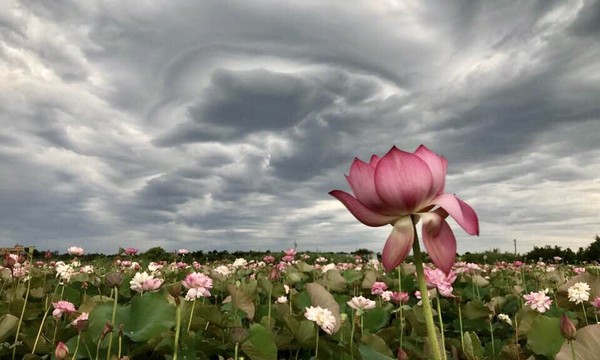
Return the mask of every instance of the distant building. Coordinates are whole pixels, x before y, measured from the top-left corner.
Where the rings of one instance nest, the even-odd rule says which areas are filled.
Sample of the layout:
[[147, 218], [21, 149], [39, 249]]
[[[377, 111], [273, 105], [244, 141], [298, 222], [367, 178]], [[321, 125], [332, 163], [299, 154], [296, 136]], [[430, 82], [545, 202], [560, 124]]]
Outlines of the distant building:
[[4, 247], [0, 248], [0, 254], [14, 254], [18, 255], [25, 254], [25, 247], [22, 245], [17, 244], [13, 247]]

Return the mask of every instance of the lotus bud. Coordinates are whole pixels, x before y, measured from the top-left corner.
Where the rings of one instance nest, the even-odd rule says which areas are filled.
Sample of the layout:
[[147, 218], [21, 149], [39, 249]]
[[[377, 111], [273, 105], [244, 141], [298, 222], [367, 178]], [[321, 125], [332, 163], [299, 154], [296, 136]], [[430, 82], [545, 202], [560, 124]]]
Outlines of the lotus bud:
[[177, 282], [167, 287], [167, 289], [169, 293], [174, 299], [177, 305], [179, 305], [180, 301], [181, 289], [181, 282]]
[[269, 280], [274, 281], [278, 281], [280, 278], [280, 273], [277, 267], [273, 267], [271, 271], [269, 276]]
[[62, 360], [66, 358], [69, 353], [69, 349], [68, 348], [63, 342], [59, 342], [55, 350], [55, 356], [57, 360]]
[[106, 285], [111, 288], [120, 286], [123, 280], [123, 277], [121, 273], [117, 272], [111, 272], [106, 275], [105, 280]]
[[570, 341], [575, 339], [577, 331], [576, 325], [574, 323], [566, 314], [563, 314], [560, 321], [560, 329], [562, 334], [564, 338]]
[[82, 332], [88, 329], [89, 322], [86, 318], [86, 320], [78, 320], [74, 321], [73, 325], [75, 329], [79, 332]]
[[7, 268], [13, 268], [16, 262], [16, 260], [7, 253], [5, 253], [3, 261], [3, 266]]
[[248, 329], [241, 327], [234, 327], [230, 329], [230, 337], [232, 342], [235, 343], [241, 343], [245, 341], [249, 336], [250, 335]]
[[102, 331], [100, 339], [103, 340], [105, 336], [113, 331], [113, 326], [108, 322], [107, 321]]
[[403, 349], [399, 348], [397, 355], [397, 359], [400, 360], [408, 360], [409, 358], [407, 354]]

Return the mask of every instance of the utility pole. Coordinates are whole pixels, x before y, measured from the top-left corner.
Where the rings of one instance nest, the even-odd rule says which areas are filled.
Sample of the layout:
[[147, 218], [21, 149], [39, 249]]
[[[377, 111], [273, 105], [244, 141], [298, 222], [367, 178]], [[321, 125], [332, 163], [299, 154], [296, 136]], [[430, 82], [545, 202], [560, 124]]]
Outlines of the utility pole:
[[516, 257], [517, 255], [517, 240], [515, 239], [513, 240], [514, 246], [514, 253]]

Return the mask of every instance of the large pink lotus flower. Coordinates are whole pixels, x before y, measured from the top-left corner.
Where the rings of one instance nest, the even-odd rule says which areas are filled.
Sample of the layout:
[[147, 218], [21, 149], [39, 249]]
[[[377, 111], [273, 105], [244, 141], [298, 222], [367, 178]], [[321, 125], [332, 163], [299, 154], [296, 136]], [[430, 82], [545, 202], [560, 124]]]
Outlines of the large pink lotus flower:
[[64, 314], [68, 315], [76, 311], [74, 304], [68, 301], [64, 301], [62, 300], [51, 304], [55, 307], [52, 313], [52, 314], [54, 318], [58, 319]]
[[413, 153], [404, 152], [394, 146], [382, 159], [374, 154], [368, 164], [356, 158], [352, 164], [349, 174], [346, 178], [355, 196], [340, 190], [334, 190], [329, 193], [342, 202], [357, 219], [366, 225], [376, 227], [392, 224], [393, 229], [386, 242], [382, 254], [384, 268], [389, 271], [399, 265], [409, 253], [415, 237], [412, 216], [415, 215], [422, 220], [422, 235], [424, 244], [433, 262], [446, 273], [450, 271], [455, 259], [456, 249], [456, 241], [453, 233], [445, 218], [450, 214], [469, 235], [479, 235], [478, 219], [474, 210], [467, 204], [452, 194], [444, 193], [447, 160], [422, 145]]
[[213, 286], [213, 280], [205, 274], [193, 272], [187, 275], [183, 281], [182, 279], [182, 284], [185, 288], [189, 289], [186, 295], [186, 300], [191, 301], [197, 298], [207, 297], [211, 296], [210, 290]]
[[424, 273], [428, 289], [436, 288], [441, 295], [445, 297], [455, 297], [452, 293], [453, 289], [452, 285], [457, 278], [457, 274], [452, 271], [446, 274], [439, 269], [435, 269], [425, 268]]
[[547, 290], [544, 290], [536, 292], [531, 292], [528, 294], [523, 295], [523, 297], [526, 301], [525, 305], [530, 307], [532, 310], [536, 310], [540, 313], [543, 313], [550, 309], [550, 306], [552, 302], [550, 298], [547, 294]]
[[154, 275], [149, 274], [145, 272], [137, 272], [134, 276], [130, 283], [130, 288], [135, 291], [139, 293], [143, 293], [145, 291], [152, 291], [150, 292], [158, 291], [164, 281], [163, 279], [159, 279], [154, 277]]

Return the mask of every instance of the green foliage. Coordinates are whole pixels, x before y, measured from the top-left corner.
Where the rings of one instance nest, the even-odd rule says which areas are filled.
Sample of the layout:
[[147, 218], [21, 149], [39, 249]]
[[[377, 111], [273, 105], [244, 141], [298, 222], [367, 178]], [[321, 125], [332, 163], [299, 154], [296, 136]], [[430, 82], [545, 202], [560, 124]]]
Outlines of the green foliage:
[[561, 347], [564, 339], [560, 331], [560, 319], [550, 317], [540, 316], [534, 320], [527, 334], [527, 346], [535, 353], [539, 355], [543, 355], [549, 358], [553, 358], [557, 354]]
[[[50, 358], [58, 340], [66, 343], [72, 353], [80, 342], [76, 359], [95, 358], [97, 347], [99, 358], [106, 358], [111, 331], [103, 332], [111, 322], [115, 308], [111, 354], [116, 355], [120, 345], [121, 353], [133, 359], [171, 358], [177, 345], [180, 359], [209, 359], [243, 357], [254, 360], [291, 358], [308, 359], [314, 356], [317, 338], [320, 359], [331, 358], [345, 360], [394, 359], [400, 347], [400, 331], [402, 322], [402, 348], [411, 359], [427, 359], [429, 350], [422, 306], [414, 295], [416, 288], [413, 266], [402, 264], [402, 290], [410, 293], [409, 301], [401, 305], [370, 293], [374, 281], [386, 282], [390, 291], [398, 291], [398, 271], [388, 273], [365, 262], [354, 268], [354, 257], [348, 254], [311, 253], [275, 272], [274, 265], [254, 262], [242, 267], [232, 266], [232, 259], [248, 256], [247, 260], [262, 260], [263, 252], [194, 252], [181, 256], [158, 247], [129, 259], [140, 262], [143, 270], [149, 261], [165, 261], [163, 268], [155, 275], [165, 281], [158, 291], [139, 294], [130, 288], [130, 282], [138, 270], [119, 266], [115, 256], [88, 255], [77, 259], [80, 263], [94, 265], [95, 271], [89, 274], [78, 272], [78, 264], [69, 280], [62, 281], [51, 266], [30, 267], [27, 280], [11, 277], [10, 269], [5, 269], [0, 281], [0, 358], [10, 358], [15, 348], [15, 358]], [[582, 306], [569, 301], [567, 291], [575, 282], [586, 282], [591, 286], [590, 300], [600, 295], [600, 271], [590, 265], [582, 275], [576, 275], [572, 265], [550, 259], [552, 268], [530, 262], [522, 267], [513, 266], [514, 255], [495, 250], [480, 254], [465, 254], [461, 260], [470, 261], [482, 255], [481, 269], [463, 269], [452, 286], [455, 298], [440, 298], [447, 355], [461, 359], [494, 359], [561, 358], [566, 348], [556, 322], [565, 311], [577, 322], [578, 332], [575, 346], [583, 355], [600, 337], [595, 325], [585, 325], [595, 321], [594, 308], [587, 302]], [[183, 299], [189, 289], [182, 287], [180, 293], [167, 290], [179, 288], [183, 279], [193, 271], [203, 272], [212, 278], [211, 296], [190, 301]], [[303, 315], [309, 306], [328, 308], [335, 315], [335, 329], [331, 336]], [[524, 305], [523, 294], [550, 288], [551, 308], [542, 314]], [[346, 302], [359, 295], [376, 301], [376, 307], [365, 311], [361, 321]], [[62, 315], [57, 321], [52, 317], [53, 303], [60, 300], [71, 301], [77, 309], [77, 313]], [[82, 312], [90, 313], [87, 327], [79, 334], [71, 322]], [[344, 264], [324, 273], [314, 260], [325, 257], [318, 262], [323, 265], [338, 261]], [[199, 269], [175, 266], [175, 261], [191, 263], [195, 258], [203, 263]], [[558, 247], [547, 247], [548, 255], [565, 257], [566, 252]], [[230, 275], [218, 275], [213, 269], [223, 265], [229, 266]], [[597, 245], [593, 244], [574, 255], [594, 254]], [[182, 311], [181, 323], [177, 325], [175, 316], [177, 303]], [[499, 313], [505, 314], [513, 321], [512, 325], [500, 320]], [[174, 337], [178, 325], [180, 335], [176, 346]], [[37, 337], [36, 355], [30, 354]], [[509, 261], [503, 264], [491, 265], [495, 260]], [[118, 295], [118, 305], [114, 306], [115, 290]], [[277, 261], [283, 254], [273, 254]], [[63, 257], [68, 265], [72, 258]]]

